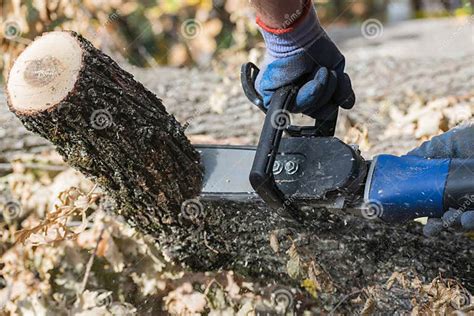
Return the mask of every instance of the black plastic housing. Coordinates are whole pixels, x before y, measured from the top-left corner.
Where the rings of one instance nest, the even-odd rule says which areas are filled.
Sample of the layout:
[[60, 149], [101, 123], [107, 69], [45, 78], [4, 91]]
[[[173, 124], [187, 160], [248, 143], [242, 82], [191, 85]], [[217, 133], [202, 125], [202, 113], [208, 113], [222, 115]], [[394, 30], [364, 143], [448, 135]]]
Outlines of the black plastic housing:
[[[298, 90], [298, 85], [291, 85], [281, 88], [274, 93], [267, 110], [264, 106], [262, 98], [255, 89], [255, 80], [260, 70], [252, 63], [248, 63], [242, 66], [241, 75], [242, 85], [245, 93], [249, 100], [260, 108], [266, 115], [252, 167], [249, 178], [252, 187], [261, 198], [282, 217], [304, 221], [303, 215], [294, 204], [304, 195], [309, 199], [323, 197], [332, 192], [352, 192], [360, 189], [359, 183], [365, 176], [367, 165], [358, 153], [349, 146], [338, 140], [333, 138], [337, 122], [338, 110], [328, 109], [329, 113], [325, 113], [323, 120], [316, 120], [314, 126], [292, 126], [290, 120], [290, 113], [293, 109]], [[303, 174], [292, 173], [288, 179], [280, 180], [278, 185], [273, 172], [277, 154], [282, 161], [284, 156], [294, 156], [295, 161], [289, 162], [302, 165]], [[289, 137], [283, 140], [286, 148], [279, 148], [285, 130]], [[281, 187], [289, 190], [286, 195], [282, 192]]]
[[474, 159], [452, 159], [450, 166], [444, 194], [444, 206], [445, 210], [449, 210], [450, 208], [457, 209], [464, 211], [474, 209]]

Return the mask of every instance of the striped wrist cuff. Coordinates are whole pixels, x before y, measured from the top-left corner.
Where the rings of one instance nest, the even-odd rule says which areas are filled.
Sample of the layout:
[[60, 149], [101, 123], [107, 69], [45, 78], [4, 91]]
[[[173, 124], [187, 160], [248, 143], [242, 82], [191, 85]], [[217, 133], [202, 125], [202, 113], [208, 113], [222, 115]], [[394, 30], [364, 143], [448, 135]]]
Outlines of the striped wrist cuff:
[[259, 26], [265, 42], [268, 54], [275, 58], [281, 58], [290, 56], [299, 52], [309, 47], [324, 34], [324, 30], [321, 27], [314, 8], [311, 1], [307, 1], [307, 3], [304, 7], [304, 12], [297, 20], [291, 23], [291, 17], [288, 18], [290, 26], [283, 29], [273, 29], [268, 27], [257, 17], [257, 23]]

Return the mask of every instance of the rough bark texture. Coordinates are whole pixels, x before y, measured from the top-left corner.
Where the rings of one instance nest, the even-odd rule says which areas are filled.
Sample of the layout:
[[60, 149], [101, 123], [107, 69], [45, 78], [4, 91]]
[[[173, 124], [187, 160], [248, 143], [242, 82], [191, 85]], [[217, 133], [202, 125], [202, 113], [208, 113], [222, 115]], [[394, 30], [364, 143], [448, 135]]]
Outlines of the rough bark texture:
[[[82, 106], [64, 107], [69, 113], [64, 117], [59, 109], [33, 116], [20, 116], [27, 128], [51, 140], [70, 165], [91, 176], [109, 191], [121, 207], [121, 212], [143, 232], [151, 234], [174, 261], [185, 264], [195, 271], [230, 269], [247, 276], [270, 280], [290, 280], [287, 271], [288, 251], [293, 243], [303, 265], [314, 261], [322, 271], [318, 278], [332, 284], [335, 290], [320, 294], [321, 306], [335, 306], [340, 300], [344, 301], [337, 311], [355, 312], [360, 306], [351, 304], [345, 296], [357, 289], [377, 286], [377, 307], [379, 312], [409, 311], [411, 307], [410, 299], [417, 295], [412, 289], [396, 288], [386, 292], [383, 286], [394, 271], [406, 271], [428, 282], [439, 274], [457, 279], [474, 291], [473, 254], [473, 241], [461, 235], [446, 234], [437, 239], [427, 239], [421, 235], [420, 225], [414, 223], [407, 226], [392, 226], [350, 217], [343, 214], [331, 214], [323, 210], [309, 210], [312, 218], [302, 226], [279, 218], [261, 203], [234, 204], [222, 201], [208, 202], [204, 201], [196, 202], [199, 212], [190, 217], [183, 213], [176, 202], [192, 195], [198, 183], [180, 182], [175, 179], [188, 179], [190, 173], [198, 174], [196, 166], [197, 157], [179, 130], [177, 123], [167, 115], [160, 102], [107, 57], [101, 54], [80, 39], [88, 53], [86, 67], [74, 95], [69, 96], [67, 102]], [[90, 126], [90, 118], [94, 110], [106, 108], [112, 115], [113, 125], [98, 131]], [[163, 153], [177, 153], [173, 161], [163, 159]], [[271, 235], [278, 240], [278, 253], [270, 244]], [[181, 192], [182, 196], [173, 196], [173, 184], [177, 187], [175, 192]], [[160, 184], [156, 177], [163, 174], [167, 176]], [[170, 169], [182, 175], [166, 174]], [[158, 194], [165, 187], [164, 198]], [[179, 141], [174, 143], [176, 130]], [[306, 277], [303, 273], [298, 280]]]
[[[413, 223], [408, 225], [392, 226], [316, 209], [308, 210], [312, 218], [301, 226], [277, 217], [273, 212], [261, 204], [231, 204], [222, 202], [204, 203], [205, 209], [199, 218], [173, 227], [173, 233], [169, 236], [158, 229], [154, 234], [169, 256], [179, 262], [184, 262], [194, 270], [202, 271], [220, 269], [227, 269], [266, 280], [289, 280], [287, 265], [290, 259], [288, 252], [293, 242], [303, 265], [315, 261], [324, 273], [319, 278], [329, 280], [338, 293], [327, 293], [320, 298], [325, 304], [334, 305], [345, 295], [356, 289], [377, 285], [381, 287], [377, 300], [379, 311], [411, 311], [410, 299], [417, 294], [409, 289], [400, 289], [399, 292], [385, 290], [384, 285], [395, 270], [406, 272], [428, 282], [440, 274], [444, 277], [457, 279], [472, 291], [474, 286], [473, 257], [473, 241], [461, 235], [446, 234], [437, 239], [428, 239], [423, 236], [419, 224]], [[279, 245], [278, 254], [271, 248], [270, 235], [277, 237]], [[307, 277], [304, 271], [297, 280]]]
[[75, 86], [65, 99], [44, 111], [27, 113], [18, 111], [9, 104], [11, 111], [15, 113], [29, 130], [39, 134], [56, 145], [58, 151], [70, 165], [87, 175], [93, 177], [94, 181], [110, 192], [120, 206], [120, 212], [126, 219], [143, 227], [145, 231], [152, 232], [147, 227], [166, 227], [161, 223], [175, 211], [179, 210], [183, 201], [199, 194], [202, 180], [202, 171], [198, 152], [192, 147], [175, 118], [167, 113], [160, 99], [134, 80], [133, 76], [123, 70], [109, 57], [100, 52], [81, 36], [71, 33], [81, 45], [83, 52], [82, 68]]

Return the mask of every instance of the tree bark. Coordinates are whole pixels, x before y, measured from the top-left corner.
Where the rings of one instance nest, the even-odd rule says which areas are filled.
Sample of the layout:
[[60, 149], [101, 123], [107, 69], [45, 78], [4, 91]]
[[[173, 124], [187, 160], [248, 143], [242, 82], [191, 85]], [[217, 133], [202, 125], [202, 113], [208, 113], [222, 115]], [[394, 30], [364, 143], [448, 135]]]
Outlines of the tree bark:
[[[90, 176], [113, 196], [120, 206], [120, 214], [132, 223], [140, 225], [148, 233], [160, 228], [167, 230], [163, 223], [179, 209], [184, 201], [198, 195], [201, 187], [202, 175], [199, 153], [192, 147], [175, 118], [167, 113], [160, 99], [133, 79], [133, 76], [123, 70], [109, 57], [100, 52], [81, 36], [71, 32], [71, 36], [78, 42], [82, 52], [81, 68], [73, 89], [63, 100], [46, 108], [38, 110], [21, 109], [13, 104], [12, 96], [14, 87], [8, 84], [7, 96], [10, 109], [23, 123], [27, 129], [41, 135], [53, 143], [66, 162], [86, 175]], [[30, 82], [38, 83], [49, 78], [39, 75], [45, 71], [38, 68], [45, 64], [44, 58], [36, 62], [37, 68], [30, 75]], [[28, 78], [26, 70], [23, 77]]]
[[[191, 217], [182, 206], [182, 201], [193, 198], [200, 190], [201, 172], [198, 155], [186, 139], [175, 119], [167, 114], [160, 101], [114, 62], [81, 37], [73, 34], [84, 52], [82, 68], [74, 90], [58, 104], [46, 110], [32, 113], [19, 111], [9, 102], [10, 108], [22, 121], [26, 127], [51, 141], [69, 164], [89, 176], [109, 192], [118, 205], [119, 213], [140, 230], [153, 236], [170, 259], [195, 271], [206, 271], [226, 269], [267, 282], [277, 280], [296, 284], [315, 275], [322, 287], [318, 297], [321, 306], [333, 306], [342, 301], [338, 311], [353, 312], [360, 308], [344, 297], [355, 290], [374, 286], [378, 310], [382, 312], [407, 311], [411, 309], [411, 299], [417, 295], [416, 290], [409, 288], [386, 289], [384, 284], [396, 270], [418, 276], [425, 283], [440, 275], [455, 278], [472, 290], [474, 282], [472, 269], [473, 241], [461, 235], [444, 235], [437, 239], [426, 239], [421, 235], [420, 225], [390, 226], [320, 209], [304, 209], [310, 219], [302, 225], [279, 217], [259, 200], [242, 203], [222, 201], [187, 200], [195, 207]], [[93, 119], [94, 111], [106, 110], [108, 124]]]

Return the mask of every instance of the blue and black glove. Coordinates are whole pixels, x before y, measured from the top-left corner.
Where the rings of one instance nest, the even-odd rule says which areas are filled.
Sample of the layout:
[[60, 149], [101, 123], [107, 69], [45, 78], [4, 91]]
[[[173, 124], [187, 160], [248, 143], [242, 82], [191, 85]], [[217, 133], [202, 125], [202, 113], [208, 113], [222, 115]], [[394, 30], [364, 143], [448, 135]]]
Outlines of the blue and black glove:
[[296, 113], [303, 113], [317, 119], [324, 119], [340, 107], [347, 109], [353, 108], [355, 101], [355, 97], [349, 76], [344, 72], [345, 64], [345, 58], [320, 25], [311, 1], [305, 1], [304, 9], [298, 20], [286, 29], [272, 29], [268, 27], [257, 17], [257, 23], [260, 27], [267, 49], [265, 59], [256, 82], [256, 90], [262, 95], [264, 107], [268, 108], [272, 96], [278, 89], [291, 84], [295, 84], [300, 87], [296, 100], [296, 104], [292, 111]]
[[[430, 141], [424, 143], [418, 147], [407, 154], [432, 159], [445, 158], [474, 159], [474, 123], [465, 125], [455, 128], [448, 132], [434, 138]], [[457, 210], [451, 209], [443, 214], [442, 218], [429, 218], [427, 223], [424, 228], [424, 234], [427, 236], [436, 236], [444, 230], [448, 228], [460, 229], [468, 231], [474, 231], [474, 199], [471, 195], [466, 201], [466, 208]], [[466, 174], [473, 171], [465, 169]], [[471, 174], [473, 181], [474, 188], [474, 174]]]
[[445, 229], [450, 228], [474, 231], [474, 122], [454, 129], [434, 138], [403, 156], [383, 155], [376, 156], [372, 162], [366, 185], [365, 198], [368, 207], [363, 209], [370, 218], [378, 217], [389, 223], [400, 223], [423, 217], [429, 217], [428, 221], [424, 228], [424, 234], [428, 236], [435, 236]]

